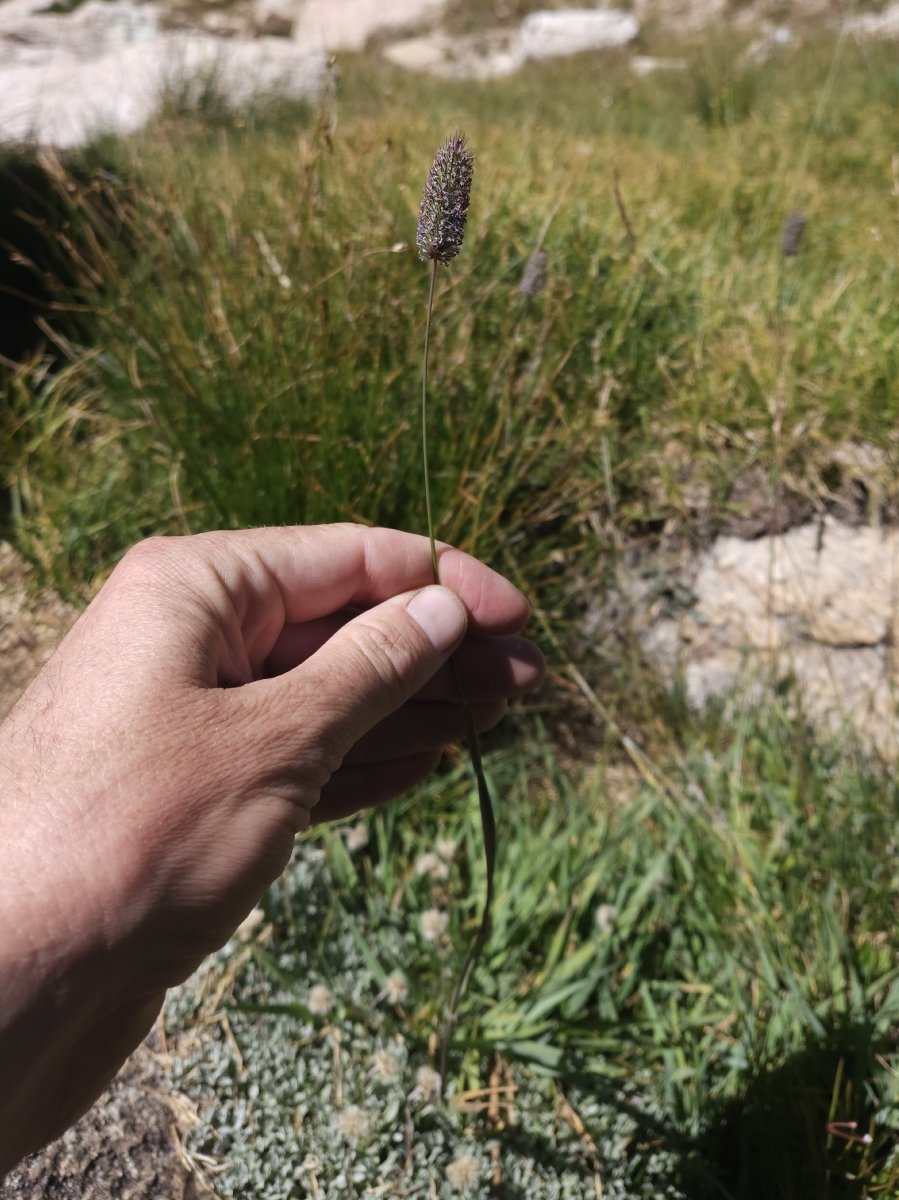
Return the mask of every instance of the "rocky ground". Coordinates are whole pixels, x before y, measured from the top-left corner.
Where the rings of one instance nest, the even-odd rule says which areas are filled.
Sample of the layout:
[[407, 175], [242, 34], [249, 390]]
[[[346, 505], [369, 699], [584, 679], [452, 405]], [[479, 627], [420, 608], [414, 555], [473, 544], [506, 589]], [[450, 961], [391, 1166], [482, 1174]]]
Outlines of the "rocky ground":
[[34, 572], [8, 543], [0, 541], [0, 664], [0, 719], [8, 711], [37, 669], [47, 658], [75, 618], [77, 611], [51, 591], [34, 587]]
[[146, 1044], [134, 1054], [108, 1090], [88, 1114], [54, 1144], [24, 1161], [0, 1183], [0, 1200], [215, 1200], [214, 1193], [181, 1151], [181, 1135], [193, 1118], [189, 1102], [172, 1089], [168, 1077], [165, 1057]]

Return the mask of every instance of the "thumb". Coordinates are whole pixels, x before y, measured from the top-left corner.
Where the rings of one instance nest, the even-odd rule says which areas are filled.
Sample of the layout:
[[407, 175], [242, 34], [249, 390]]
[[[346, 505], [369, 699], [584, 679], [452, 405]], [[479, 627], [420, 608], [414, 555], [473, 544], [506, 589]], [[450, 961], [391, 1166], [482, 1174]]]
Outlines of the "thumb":
[[281, 678], [286, 685], [301, 683], [305, 732], [336, 765], [356, 742], [375, 725], [413, 697], [442, 666], [465, 635], [468, 617], [462, 601], [449, 588], [433, 585], [386, 601], [350, 620], [301, 665]]

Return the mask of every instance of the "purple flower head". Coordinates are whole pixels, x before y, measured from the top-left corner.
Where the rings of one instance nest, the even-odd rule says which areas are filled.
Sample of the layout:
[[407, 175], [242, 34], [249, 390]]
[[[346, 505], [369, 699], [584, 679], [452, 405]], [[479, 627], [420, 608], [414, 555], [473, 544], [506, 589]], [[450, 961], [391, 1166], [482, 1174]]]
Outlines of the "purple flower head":
[[457, 134], [444, 143], [437, 152], [428, 174], [420, 209], [416, 234], [416, 243], [421, 261], [447, 264], [458, 254], [462, 244], [468, 210], [474, 163], [474, 157], [466, 148], [465, 136]]

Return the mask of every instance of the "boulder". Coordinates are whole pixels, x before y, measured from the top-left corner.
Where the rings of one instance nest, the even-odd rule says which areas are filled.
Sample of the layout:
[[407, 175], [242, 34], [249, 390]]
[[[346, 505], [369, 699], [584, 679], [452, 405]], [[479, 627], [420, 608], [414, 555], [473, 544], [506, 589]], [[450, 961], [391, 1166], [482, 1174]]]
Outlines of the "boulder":
[[869, 12], [845, 17], [846, 29], [856, 36], [890, 39], [899, 39], [899, 3], [895, 3], [879, 11]]
[[150, 4], [137, 6], [126, 0], [89, 0], [71, 15], [25, 16], [13, 37], [0, 23], [0, 65], [3, 69], [3, 103], [0, 109], [0, 141], [46, 145], [62, 149], [78, 147], [100, 133], [130, 133], [142, 127], [159, 111], [167, 90], [199, 97], [211, 82], [226, 103], [236, 108], [266, 94], [312, 99], [319, 93], [327, 66], [324, 53], [281, 38], [224, 38], [197, 31], [162, 30], [155, 7]]
[[[666, 681], [682, 680], [689, 702], [700, 709], [709, 700], [746, 687], [758, 696], [763, 683], [788, 677], [794, 681], [805, 717], [828, 733], [850, 726], [861, 744], [889, 761], [899, 761], [899, 723], [896, 716], [899, 669], [894, 649], [899, 631], [899, 530], [875, 525], [851, 526], [827, 516], [780, 533], [752, 540], [723, 536], [674, 574], [665, 573], [666, 592], [657, 601], [639, 580], [623, 572], [621, 586], [639, 613], [635, 623], [646, 657]], [[691, 598], [680, 612], [672, 612], [669, 597], [673, 590]]]
[[[332, 51], [345, 50], [354, 51], [361, 50], [372, 36], [389, 31], [412, 30], [439, 19], [442, 15], [448, 0], [341, 0], [301, 0], [294, 32], [295, 39], [303, 45]], [[281, 4], [290, 0], [279, 0]]]
[[524, 58], [543, 59], [622, 46], [633, 40], [640, 31], [639, 21], [630, 13], [613, 9], [573, 9], [566, 11], [538, 11], [525, 17], [519, 31], [520, 45]]

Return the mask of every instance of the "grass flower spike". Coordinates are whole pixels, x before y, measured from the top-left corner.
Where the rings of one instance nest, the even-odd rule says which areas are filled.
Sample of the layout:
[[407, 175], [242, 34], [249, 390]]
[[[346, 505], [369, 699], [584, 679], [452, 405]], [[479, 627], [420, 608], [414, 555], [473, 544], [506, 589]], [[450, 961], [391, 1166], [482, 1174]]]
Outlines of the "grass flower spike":
[[425, 333], [422, 379], [422, 446], [424, 465], [424, 493], [434, 579], [439, 583], [439, 577], [431, 502], [428, 466], [427, 419], [427, 387], [430, 332], [438, 265], [447, 264], [460, 252], [468, 212], [475, 157], [467, 150], [464, 136], [456, 133], [438, 149], [428, 174], [420, 206], [416, 235], [416, 242], [420, 258], [431, 266]]
[[806, 225], [806, 218], [803, 212], [794, 209], [789, 215], [784, 226], [781, 243], [781, 252], [784, 257], [795, 257], [799, 252], [801, 246]]
[[416, 236], [416, 243], [421, 261], [447, 265], [461, 250], [468, 210], [475, 157], [467, 150], [464, 136], [457, 134], [444, 143], [437, 152], [428, 174], [420, 208]]

